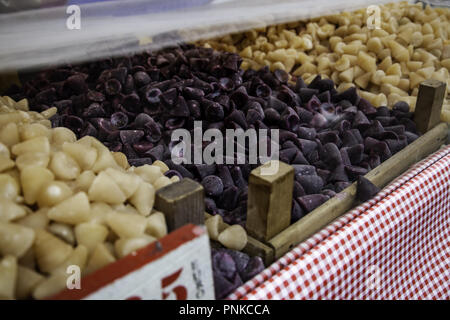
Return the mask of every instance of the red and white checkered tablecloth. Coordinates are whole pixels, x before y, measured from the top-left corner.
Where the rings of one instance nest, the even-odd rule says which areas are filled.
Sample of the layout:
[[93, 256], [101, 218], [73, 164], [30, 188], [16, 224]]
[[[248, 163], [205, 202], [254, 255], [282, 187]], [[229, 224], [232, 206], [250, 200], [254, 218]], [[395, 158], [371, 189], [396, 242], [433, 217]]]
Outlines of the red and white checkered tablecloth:
[[446, 146], [414, 166], [384, 189], [374, 198], [349, 212], [295, 248], [251, 280], [246, 283], [229, 296], [229, 299], [450, 299], [450, 146]]

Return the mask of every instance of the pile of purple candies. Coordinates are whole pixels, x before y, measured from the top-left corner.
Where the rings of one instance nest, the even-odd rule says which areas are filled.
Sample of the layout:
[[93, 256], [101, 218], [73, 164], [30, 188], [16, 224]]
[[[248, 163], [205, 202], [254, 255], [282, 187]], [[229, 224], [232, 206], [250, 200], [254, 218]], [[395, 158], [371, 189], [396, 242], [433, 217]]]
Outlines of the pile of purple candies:
[[[267, 67], [257, 71], [240, 69], [241, 58], [237, 54], [215, 51], [190, 45], [182, 46], [126, 57], [102, 60], [75, 66], [66, 66], [27, 76], [22, 88], [12, 88], [8, 94], [17, 99], [27, 97], [32, 110], [41, 111], [54, 106], [59, 112], [52, 120], [54, 126], [64, 126], [73, 130], [79, 137], [90, 135], [99, 139], [113, 151], [121, 151], [126, 155], [131, 165], [138, 166], [162, 159], [170, 169], [165, 175], [191, 178], [201, 182], [205, 189], [205, 209], [212, 214], [220, 214], [227, 223], [244, 225], [246, 217], [248, 180], [250, 172], [260, 164], [175, 164], [171, 159], [171, 135], [174, 129], [183, 128], [193, 131], [195, 121], [202, 121], [203, 130], [214, 128], [224, 131], [228, 129], [279, 129], [279, 156], [281, 160], [292, 165], [295, 171], [292, 212], [292, 223], [320, 205], [416, 139], [418, 135], [408, 104], [399, 101], [392, 110], [382, 106], [377, 108], [358, 96], [355, 87], [338, 93], [332, 80], [318, 76], [307, 86], [300, 77], [290, 83], [288, 74], [281, 70], [270, 72]], [[248, 144], [244, 147], [248, 155]], [[203, 149], [209, 144], [204, 142]]]

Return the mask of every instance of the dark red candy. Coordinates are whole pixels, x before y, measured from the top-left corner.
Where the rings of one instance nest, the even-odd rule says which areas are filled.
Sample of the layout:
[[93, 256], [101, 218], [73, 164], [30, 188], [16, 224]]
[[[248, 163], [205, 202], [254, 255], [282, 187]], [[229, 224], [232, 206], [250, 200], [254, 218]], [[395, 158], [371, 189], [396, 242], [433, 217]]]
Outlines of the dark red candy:
[[417, 134], [407, 131], [405, 131], [404, 135], [406, 136], [408, 144], [409, 144], [415, 141], [419, 136]]
[[237, 207], [237, 202], [239, 193], [239, 189], [238, 188], [234, 186], [230, 186], [230, 187], [224, 189], [223, 193], [218, 197], [217, 203], [220, 207], [230, 211]]
[[370, 126], [370, 122], [364, 113], [360, 111], [358, 111], [355, 116], [354, 120], [353, 121], [353, 127], [358, 129], [363, 130], [369, 127]]
[[316, 136], [317, 133], [315, 128], [301, 127], [299, 127], [297, 131], [297, 134], [299, 138], [309, 140], [313, 140], [317, 137]]
[[310, 123], [311, 126], [317, 129], [323, 128], [328, 125], [328, 120], [322, 114], [318, 113], [316, 113], [313, 117]]
[[324, 182], [328, 181], [328, 179], [330, 175], [331, 172], [329, 170], [323, 169], [318, 168], [317, 170], [316, 168], [317, 174], [317, 175], [321, 177]]
[[331, 198], [335, 196], [336, 194], [336, 192], [334, 190], [330, 189], [323, 189], [321, 192], [321, 194], [325, 194], [323, 195], [327, 196]]
[[378, 135], [384, 132], [385, 131], [383, 127], [379, 121], [375, 120], [374, 119], [367, 129], [364, 130], [364, 134], [363, 135], [364, 137]]
[[251, 279], [257, 275], [265, 269], [264, 264], [260, 256], [254, 256], [250, 258], [244, 271], [240, 273], [240, 276], [244, 279]]
[[341, 150], [340, 148], [341, 159], [342, 157], [342, 163], [345, 165], [351, 165], [351, 162], [349, 157], [345, 149], [346, 148], [342, 148]]
[[342, 146], [346, 147], [350, 147], [355, 145], [359, 143], [359, 141], [354, 135], [351, 130], [346, 130], [348, 131], [344, 131], [342, 135], [343, 137], [343, 141]]
[[384, 117], [388, 117], [390, 115], [390, 111], [388, 107], [384, 106], [379, 106], [381, 107], [376, 108], [376, 115], [379, 116]]
[[337, 146], [333, 143], [328, 143], [323, 146], [323, 148], [321, 154], [321, 159], [325, 162], [331, 167], [333, 168], [341, 164], [342, 164], [342, 158], [339, 150]]
[[297, 142], [303, 154], [306, 155], [310, 154], [313, 151], [317, 149], [317, 142], [309, 140], [303, 139], [298, 139]]
[[324, 184], [322, 178], [317, 175], [297, 175], [296, 179], [301, 185], [307, 194], [312, 194], [319, 193], [322, 188], [323, 188]]
[[279, 157], [281, 161], [287, 163], [291, 163], [298, 151], [298, 149], [294, 147], [292, 148], [284, 149], [279, 152]]
[[405, 132], [405, 127], [402, 125], [395, 125], [393, 126], [386, 126], [383, 128], [387, 131], [391, 131], [394, 132], [399, 135], [403, 135]]
[[125, 113], [121, 112], [117, 112], [111, 115], [111, 124], [117, 128], [120, 129], [126, 127], [128, 123], [128, 117]]
[[334, 186], [335, 192], [337, 192], [338, 193], [350, 186], [351, 184], [350, 182], [340, 181], [339, 181], [335, 183], [335, 188]]
[[299, 90], [299, 95], [301, 99], [302, 102], [306, 103], [315, 95], [319, 93], [320, 92], [316, 89], [306, 88], [302, 88], [300, 89]]
[[206, 212], [207, 212], [214, 215], [217, 214], [217, 207], [215, 202], [214, 199], [207, 197], [204, 198], [205, 206], [205, 208]]
[[201, 183], [204, 188], [206, 196], [218, 197], [223, 191], [223, 185], [222, 181], [219, 177], [212, 175], [211, 175], [204, 178]]
[[294, 182], [293, 193], [293, 197], [294, 199], [301, 196], [305, 195], [306, 193], [301, 184], [297, 181], [298, 175], [296, 175]]
[[146, 85], [151, 82], [151, 78], [150, 77], [147, 73], [143, 71], [138, 71], [140, 72], [136, 72], [133, 76], [134, 80], [134, 84], [135, 84], [137, 88], [139, 88]]
[[303, 210], [304, 210], [308, 213], [318, 207], [329, 199], [328, 197], [322, 194], [310, 194], [312, 195], [307, 195], [297, 198], [297, 200]]
[[363, 176], [359, 176], [358, 178], [357, 189], [357, 194], [356, 192], [357, 199], [363, 202], [367, 201], [374, 197], [380, 190], [380, 189], [367, 179]]
[[212, 175], [215, 173], [216, 169], [216, 165], [214, 164], [196, 164], [194, 166], [198, 175], [203, 179], [207, 176]]
[[154, 104], [158, 104], [160, 101], [160, 100], [162, 93], [160, 89], [156, 88], [150, 88], [146, 90], [144, 94], [144, 97], [147, 102], [152, 105]]
[[130, 145], [140, 140], [144, 135], [144, 131], [142, 130], [121, 130], [119, 135], [120, 135], [121, 142], [125, 145]]
[[362, 167], [356, 166], [345, 166], [345, 168], [346, 172], [352, 181], [354, 180], [361, 175], [365, 175], [368, 171], [367, 169]]
[[145, 154], [153, 159], [154, 161], [159, 160], [163, 160], [164, 151], [164, 147], [163, 145], [159, 145], [152, 148], [145, 152]]
[[409, 106], [406, 102], [402, 101], [398, 101], [400, 102], [395, 103], [393, 107], [394, 112], [395, 111], [398, 111], [406, 113], [409, 112]]
[[325, 132], [322, 132], [318, 134], [317, 135], [318, 139], [320, 140], [322, 144], [332, 143], [339, 147], [342, 143], [342, 142], [339, 137], [339, 132], [337, 131], [329, 131]]
[[295, 173], [295, 175], [316, 175], [316, 169], [314, 166], [310, 165], [304, 165], [300, 164], [300, 165], [297, 164], [293, 165], [293, 166]]
[[121, 83], [116, 79], [109, 79], [105, 84], [105, 93], [108, 95], [114, 95], [119, 94], [122, 88]]
[[360, 98], [360, 100], [358, 104], [358, 109], [368, 116], [375, 115], [377, 114], [377, 110], [370, 102], [363, 98]]
[[333, 101], [338, 102], [343, 100], [347, 100], [348, 101], [353, 105], [357, 105], [359, 101], [360, 98], [359, 97], [357, 94], [356, 87], [350, 87], [350, 88], [334, 96]]
[[87, 86], [85, 82], [86, 77], [80, 74], [76, 74], [69, 77], [65, 82], [65, 86], [66, 86], [75, 94], [80, 94], [86, 91], [87, 90]]
[[387, 144], [392, 153], [396, 153], [405, 147], [406, 147], [407, 143], [407, 141], [406, 140], [394, 139], [387, 139], [385, 140], [384, 140]]
[[307, 159], [306, 159], [301, 151], [297, 150], [295, 156], [291, 162], [291, 164], [301, 164], [308, 165], [309, 163]]
[[329, 181], [336, 182], [348, 182], [349, 180], [348, 176], [345, 170], [345, 168], [343, 164], [339, 164], [341, 165], [336, 166], [331, 172], [329, 177], [328, 178]]
[[363, 157], [364, 147], [365, 146], [361, 144], [357, 144], [350, 147], [347, 147], [340, 149], [343, 150], [346, 152], [351, 163], [351, 164], [355, 165], [362, 161]]

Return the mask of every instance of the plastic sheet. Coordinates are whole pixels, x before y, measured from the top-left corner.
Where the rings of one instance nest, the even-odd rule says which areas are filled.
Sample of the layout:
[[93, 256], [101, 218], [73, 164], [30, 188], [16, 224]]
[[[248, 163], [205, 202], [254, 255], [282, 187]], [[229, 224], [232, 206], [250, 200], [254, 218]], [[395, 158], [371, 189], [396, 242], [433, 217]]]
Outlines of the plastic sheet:
[[171, 1], [155, 0], [104, 1], [99, 3], [84, 3], [92, 1], [72, 0], [66, 3], [78, 3], [80, 10], [80, 29], [69, 29], [66, 22], [74, 16], [66, 12], [68, 6], [62, 6], [4, 14], [0, 14], [0, 72], [46, 67], [52, 65], [79, 62], [159, 48], [184, 41], [194, 41], [272, 24], [294, 21], [349, 10], [354, 10], [376, 4], [394, 2], [390, 0], [274, 0], [175, 0]]

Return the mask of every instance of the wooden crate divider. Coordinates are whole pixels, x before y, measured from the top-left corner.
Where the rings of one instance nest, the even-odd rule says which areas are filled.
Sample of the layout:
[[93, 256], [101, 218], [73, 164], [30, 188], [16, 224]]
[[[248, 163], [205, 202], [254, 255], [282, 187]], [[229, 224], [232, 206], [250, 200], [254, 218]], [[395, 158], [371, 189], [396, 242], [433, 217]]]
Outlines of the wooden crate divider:
[[169, 185], [158, 190], [155, 196], [155, 208], [163, 213], [165, 216], [169, 232], [189, 223], [200, 225], [204, 225], [204, 213], [205, 209], [204, 204], [204, 190], [201, 184], [188, 178], [184, 178], [178, 182]]

